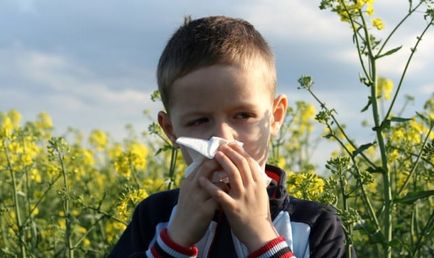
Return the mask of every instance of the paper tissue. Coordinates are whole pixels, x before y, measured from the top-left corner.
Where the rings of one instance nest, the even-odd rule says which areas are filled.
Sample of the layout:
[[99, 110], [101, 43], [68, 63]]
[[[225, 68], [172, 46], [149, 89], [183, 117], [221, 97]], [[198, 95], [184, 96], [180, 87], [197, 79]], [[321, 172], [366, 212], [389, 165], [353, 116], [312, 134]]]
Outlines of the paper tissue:
[[[186, 177], [193, 171], [203, 162], [205, 158], [213, 159], [217, 151], [218, 147], [222, 144], [227, 144], [233, 142], [222, 138], [214, 136], [207, 140], [197, 138], [185, 137], [179, 137], [176, 141], [176, 143], [183, 146], [187, 148], [188, 153], [189, 153], [192, 160], [192, 163], [186, 168], [184, 176]], [[260, 168], [259, 164], [256, 163], [267, 186], [271, 180], [265, 173], [264, 169]], [[232, 141], [242, 146], [244, 143], [238, 141]]]

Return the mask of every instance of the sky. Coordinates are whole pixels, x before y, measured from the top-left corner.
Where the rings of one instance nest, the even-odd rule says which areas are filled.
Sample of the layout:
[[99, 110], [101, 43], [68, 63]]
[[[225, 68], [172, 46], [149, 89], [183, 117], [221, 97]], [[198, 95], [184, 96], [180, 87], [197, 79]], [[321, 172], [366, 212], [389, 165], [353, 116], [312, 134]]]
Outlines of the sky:
[[[341, 22], [335, 14], [318, 9], [320, 0], [265, 0], [215, 1], [189, 0], [183, 1], [147, 0], [0, 0], [0, 112], [5, 112], [13, 108], [22, 113], [24, 120], [34, 120], [38, 112], [46, 112], [51, 115], [58, 134], [64, 133], [67, 127], [73, 127], [87, 133], [96, 128], [107, 131], [114, 139], [122, 139], [126, 134], [125, 125], [130, 124], [138, 131], [145, 131], [149, 123], [155, 118], [160, 105], [150, 100], [150, 93], [156, 89], [155, 71], [159, 56], [171, 34], [182, 24], [185, 15], [190, 15], [194, 18], [212, 15], [226, 15], [245, 19], [252, 23], [266, 38], [276, 57], [279, 93], [286, 94], [292, 106], [298, 99], [315, 103], [307, 92], [297, 89], [297, 79], [302, 75], [312, 75], [315, 81], [315, 91], [329, 106], [337, 110], [339, 119], [348, 126], [350, 133], [363, 141], [371, 136], [361, 126], [359, 122], [369, 114], [359, 112], [366, 103], [368, 89], [358, 82], [359, 67], [348, 24]], [[420, 109], [424, 102], [434, 91], [432, 72], [434, 65], [434, 32], [432, 28], [418, 48], [404, 85], [403, 94], [410, 94], [417, 99], [406, 111], [410, 116]], [[379, 74], [397, 82], [416, 37], [424, 27], [423, 13], [416, 13], [391, 41], [391, 47], [404, 46], [396, 55], [386, 59], [379, 65]], [[374, 17], [381, 17], [385, 23], [385, 30], [376, 34], [380, 37], [389, 32], [407, 10], [408, 0], [382, 0], [375, 4], [376, 11]], [[319, 160], [327, 155], [320, 150]], [[398, 104], [403, 103], [401, 96]]]

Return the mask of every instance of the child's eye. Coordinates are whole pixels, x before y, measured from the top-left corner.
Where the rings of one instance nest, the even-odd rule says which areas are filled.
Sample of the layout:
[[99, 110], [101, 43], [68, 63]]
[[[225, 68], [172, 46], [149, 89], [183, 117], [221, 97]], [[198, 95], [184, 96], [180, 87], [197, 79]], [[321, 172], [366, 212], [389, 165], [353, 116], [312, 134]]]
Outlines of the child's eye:
[[252, 113], [248, 112], [239, 112], [241, 113], [237, 113], [235, 116], [236, 119], [241, 119], [245, 120], [250, 118], [254, 118], [256, 116]]
[[193, 120], [188, 122], [187, 125], [188, 126], [198, 126], [202, 124], [206, 123], [210, 120], [208, 118], [204, 117], [202, 118], [195, 119]]

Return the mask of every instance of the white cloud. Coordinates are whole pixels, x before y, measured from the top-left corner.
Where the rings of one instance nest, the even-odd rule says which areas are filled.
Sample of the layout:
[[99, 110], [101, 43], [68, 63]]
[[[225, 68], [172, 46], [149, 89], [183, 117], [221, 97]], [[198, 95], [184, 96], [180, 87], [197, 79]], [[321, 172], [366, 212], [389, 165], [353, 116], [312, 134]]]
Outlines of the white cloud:
[[15, 108], [19, 110], [23, 109], [27, 116], [34, 117], [36, 113], [43, 111], [49, 112], [53, 116], [54, 122], [58, 121], [62, 130], [69, 126], [76, 127], [88, 131], [93, 128], [100, 128], [114, 132], [117, 136], [121, 135], [124, 125], [130, 123], [143, 127], [142, 110], [156, 108], [155, 104], [149, 101], [149, 92], [128, 87], [128, 81], [132, 84], [138, 83], [126, 78], [121, 78], [109, 81], [105, 78], [100, 78], [89, 70], [85, 70], [84, 65], [72, 61], [61, 55], [27, 49], [21, 46], [13, 46], [12, 48], [0, 50], [0, 65], [5, 72], [15, 72], [10, 84], [3, 83], [0, 87], [1, 109]]
[[[387, 51], [396, 47], [403, 46], [400, 50], [389, 56], [384, 57], [378, 60], [377, 64], [377, 69], [379, 74], [387, 76], [398, 77], [401, 75], [405, 67], [407, 61], [411, 53], [410, 49], [415, 45], [418, 34], [413, 33], [409, 34], [400, 34], [398, 39], [393, 38], [387, 45], [386, 49], [383, 50], [383, 54]], [[428, 57], [434, 57], [434, 45], [431, 43], [434, 42], [434, 36], [432, 33], [425, 36], [420, 43], [412, 59], [407, 73], [412, 74], [413, 77], [425, 73], [426, 75], [434, 64], [434, 59]], [[349, 64], [355, 64], [359, 65], [358, 61], [359, 59], [354, 45], [353, 47], [344, 49], [336, 49], [329, 54], [329, 57], [337, 61]], [[384, 39], [384, 37], [379, 39]]]
[[291, 0], [293, 1], [281, 0], [273, 1], [272, 4], [268, 1], [264, 0], [259, 1], [255, 1], [246, 6], [239, 7], [242, 16], [255, 25], [260, 31], [277, 38], [290, 41], [314, 41], [320, 44], [326, 44], [329, 42], [338, 42], [349, 35], [342, 27], [347, 26], [340, 22], [338, 17], [326, 11], [319, 10], [317, 2], [313, 1]]

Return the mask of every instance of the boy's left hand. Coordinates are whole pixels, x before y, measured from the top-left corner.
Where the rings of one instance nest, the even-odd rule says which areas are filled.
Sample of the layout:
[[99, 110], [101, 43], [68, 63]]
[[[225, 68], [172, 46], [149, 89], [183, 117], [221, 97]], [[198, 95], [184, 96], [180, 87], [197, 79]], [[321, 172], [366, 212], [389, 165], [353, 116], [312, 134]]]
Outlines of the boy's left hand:
[[277, 237], [278, 235], [273, 226], [269, 209], [269, 198], [266, 190], [266, 186], [260, 174], [259, 167], [256, 162], [242, 147], [235, 144], [226, 144], [221, 146], [215, 156], [215, 158], [227, 174], [230, 182], [230, 188], [227, 192], [221, 189], [204, 177], [199, 178], [201, 186], [219, 203], [225, 214], [235, 235], [246, 245], [250, 252], [257, 250], [271, 240]]

